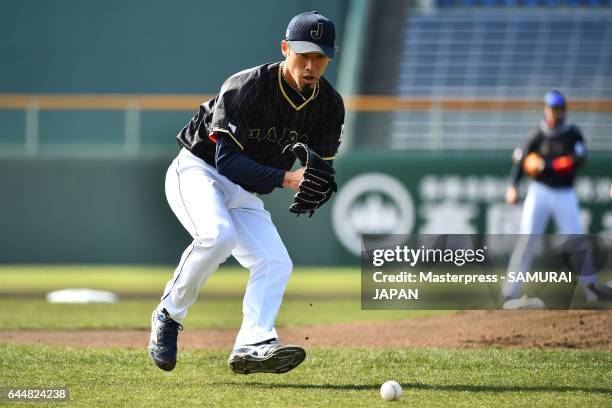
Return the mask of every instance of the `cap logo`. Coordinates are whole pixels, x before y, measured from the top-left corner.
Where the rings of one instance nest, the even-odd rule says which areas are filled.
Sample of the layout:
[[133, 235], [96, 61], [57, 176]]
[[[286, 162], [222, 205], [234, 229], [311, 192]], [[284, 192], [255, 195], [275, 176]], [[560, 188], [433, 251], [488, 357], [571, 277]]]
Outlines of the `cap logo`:
[[321, 39], [323, 32], [323, 24], [319, 22], [317, 25], [316, 30], [311, 30], [310, 33], [312, 38], [316, 40], [317, 40]]

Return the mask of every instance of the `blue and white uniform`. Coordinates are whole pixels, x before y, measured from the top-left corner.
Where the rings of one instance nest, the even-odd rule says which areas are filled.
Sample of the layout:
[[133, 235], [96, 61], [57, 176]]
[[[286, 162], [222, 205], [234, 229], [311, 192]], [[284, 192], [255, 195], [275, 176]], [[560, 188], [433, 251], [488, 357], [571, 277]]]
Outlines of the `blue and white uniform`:
[[323, 77], [307, 96], [291, 88], [282, 75], [282, 63], [272, 63], [252, 68], [233, 75], [223, 84], [219, 95], [201, 105], [199, 111], [177, 136], [181, 151], [168, 170], [166, 178], [166, 196], [171, 208], [181, 223], [193, 238], [193, 242], [186, 248], [173, 277], [167, 284], [158, 310], [166, 310], [172, 320], [181, 322], [209, 276], [231, 255], [251, 271], [243, 302], [243, 322], [236, 339], [236, 345], [253, 344], [278, 337], [274, 324], [292, 268], [290, 257], [259, 195], [268, 193], [282, 186], [283, 175], [294, 165], [295, 157], [290, 151], [282, 152], [287, 145], [301, 141], [326, 160], [333, 161], [339, 146], [344, 117], [343, 99]]

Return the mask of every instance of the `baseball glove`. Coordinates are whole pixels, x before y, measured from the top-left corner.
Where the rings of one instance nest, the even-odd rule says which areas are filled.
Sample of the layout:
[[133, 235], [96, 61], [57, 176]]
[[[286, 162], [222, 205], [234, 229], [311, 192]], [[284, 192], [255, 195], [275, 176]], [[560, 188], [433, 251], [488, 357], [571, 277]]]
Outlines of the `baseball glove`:
[[566, 174], [570, 173], [574, 170], [575, 164], [574, 159], [569, 155], [565, 155], [555, 158], [552, 162], [552, 169], [557, 173], [562, 174]]
[[298, 215], [303, 214], [307, 214], [311, 217], [315, 210], [319, 208], [328, 201], [332, 194], [337, 191], [337, 186], [335, 182], [335, 172], [332, 166], [304, 144], [302, 143], [296, 143], [285, 148], [291, 151], [305, 168], [304, 173], [304, 179], [301, 181], [298, 192], [294, 195], [294, 200], [289, 209], [289, 211]]
[[523, 164], [523, 169], [525, 173], [532, 177], [533, 177], [540, 173], [544, 170], [545, 162], [543, 158], [538, 154], [534, 152], [530, 152], [525, 158]]

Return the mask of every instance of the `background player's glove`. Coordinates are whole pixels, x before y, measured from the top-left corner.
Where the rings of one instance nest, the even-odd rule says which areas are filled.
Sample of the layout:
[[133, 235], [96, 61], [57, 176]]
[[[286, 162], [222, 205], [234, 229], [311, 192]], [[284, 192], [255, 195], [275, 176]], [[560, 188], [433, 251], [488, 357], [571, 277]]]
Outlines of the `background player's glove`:
[[552, 169], [557, 173], [563, 174], [572, 172], [574, 168], [574, 161], [571, 155], [561, 156], [553, 159], [552, 164]]
[[540, 173], [544, 170], [545, 165], [545, 161], [538, 153], [532, 152], [527, 155], [524, 160], [523, 165], [523, 169], [525, 173], [532, 177], [533, 177]]
[[333, 193], [337, 191], [337, 186], [335, 182], [335, 172], [332, 166], [304, 144], [302, 143], [296, 143], [287, 147], [296, 157], [305, 168], [304, 173], [304, 179], [300, 184], [298, 192], [294, 196], [294, 201], [289, 208], [290, 211], [298, 215], [308, 213], [311, 217], [314, 211], [327, 202]]

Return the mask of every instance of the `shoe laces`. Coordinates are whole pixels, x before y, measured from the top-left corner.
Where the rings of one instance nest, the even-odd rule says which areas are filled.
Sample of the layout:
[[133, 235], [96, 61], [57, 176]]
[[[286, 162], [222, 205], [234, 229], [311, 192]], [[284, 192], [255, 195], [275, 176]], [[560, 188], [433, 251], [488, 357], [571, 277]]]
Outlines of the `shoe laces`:
[[162, 336], [159, 336], [161, 341], [159, 341], [162, 345], [166, 345], [166, 339], [172, 344], [176, 342], [169, 340], [174, 339], [178, 336], [178, 332], [183, 330], [183, 325], [173, 320], [164, 314], [161, 314], [158, 318], [162, 323], [161, 328]]
[[252, 347], [256, 350], [263, 355], [265, 355], [272, 350], [276, 348], [279, 344], [279, 343], [278, 339], [272, 339], [257, 343], [251, 346]]
[[184, 329], [183, 328], [182, 324], [178, 323], [171, 319], [165, 319], [165, 321], [163, 327], [164, 332], [171, 334], [173, 334], [178, 335], [178, 331], [182, 331]]
[[280, 344], [278, 338], [271, 339], [256, 343], [237, 347], [233, 348], [235, 353], [245, 353], [254, 354], [258, 356], [262, 356], [267, 354], [271, 350], [275, 348]]

